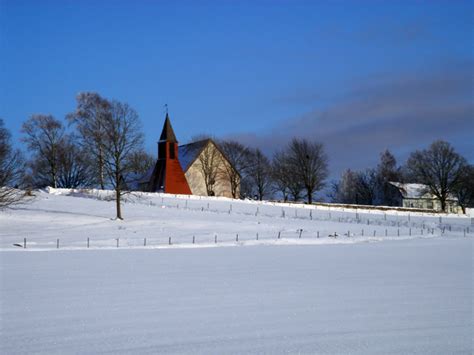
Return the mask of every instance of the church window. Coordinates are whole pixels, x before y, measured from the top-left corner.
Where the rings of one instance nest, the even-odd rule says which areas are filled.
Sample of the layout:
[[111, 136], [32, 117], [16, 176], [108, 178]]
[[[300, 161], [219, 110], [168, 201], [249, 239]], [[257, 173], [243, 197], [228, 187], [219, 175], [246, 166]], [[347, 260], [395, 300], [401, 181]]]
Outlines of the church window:
[[170, 142], [169, 145], [169, 155], [170, 159], [175, 159], [175, 156], [174, 143]]

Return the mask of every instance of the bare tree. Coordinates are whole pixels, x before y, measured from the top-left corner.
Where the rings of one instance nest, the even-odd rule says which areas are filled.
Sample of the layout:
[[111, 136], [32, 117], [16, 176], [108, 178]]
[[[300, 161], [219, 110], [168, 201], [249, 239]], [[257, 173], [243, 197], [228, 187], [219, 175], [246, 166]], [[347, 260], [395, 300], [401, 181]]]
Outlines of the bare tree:
[[116, 209], [116, 219], [123, 219], [121, 209], [121, 196], [126, 193], [123, 189], [124, 178], [129, 171], [126, 162], [134, 151], [141, 149], [143, 142], [143, 136], [138, 115], [128, 104], [115, 101], [111, 101], [110, 115], [105, 116], [103, 122], [107, 128], [104, 132], [102, 149], [103, 149], [104, 166], [111, 183], [115, 191]]
[[447, 200], [450, 195], [455, 193], [456, 189], [460, 183], [466, 163], [465, 159], [457, 153], [454, 150], [450, 144], [444, 141], [439, 140], [432, 143], [428, 149], [417, 151], [411, 154], [407, 162], [407, 167], [412, 179], [419, 183], [425, 184], [430, 192], [439, 199], [443, 211], [446, 211], [447, 204]]
[[262, 198], [268, 193], [272, 183], [271, 172], [271, 165], [269, 160], [257, 147], [252, 153], [251, 157], [253, 163], [250, 165], [248, 175], [253, 182], [253, 184], [257, 193], [257, 196], [260, 201], [264, 199]]
[[271, 173], [274, 186], [276, 191], [281, 193], [285, 202], [288, 201], [290, 195], [292, 196], [294, 201], [298, 201], [304, 188], [301, 182], [297, 176], [294, 172], [290, 159], [287, 152], [284, 150], [275, 153], [273, 157]]
[[303, 139], [298, 139], [294, 138], [290, 143], [288, 147], [288, 155], [290, 163], [294, 170], [294, 172], [305, 188], [307, 197], [307, 201], [310, 205], [313, 200], [313, 195], [324, 186], [324, 182], [328, 175], [328, 159], [323, 146], [321, 143], [313, 143]]
[[129, 169], [133, 174], [138, 175], [142, 175], [146, 173], [150, 168], [154, 166], [156, 160], [153, 156], [142, 149], [140, 149], [131, 153], [127, 159], [126, 163]]
[[222, 163], [221, 154], [212, 141], [208, 140], [204, 148], [199, 156], [199, 167], [205, 183], [207, 195], [210, 196], [214, 196], [215, 194], [214, 188], [218, 178], [221, 173], [222, 175], [222, 169], [221, 171]]
[[88, 154], [77, 143], [73, 136], [67, 135], [64, 138], [58, 150], [58, 187], [68, 188], [91, 187], [96, 181], [94, 174], [93, 165]]
[[222, 164], [221, 174], [223, 178], [230, 182], [231, 190], [232, 198], [238, 198], [239, 188], [241, 182], [241, 178], [248, 170], [251, 163], [250, 158], [251, 154], [249, 148], [246, 147], [238, 142], [230, 140], [231, 141], [223, 141], [219, 143], [219, 146], [225, 155], [230, 164]]
[[19, 184], [22, 178], [24, 167], [24, 162], [20, 151], [12, 148], [11, 141], [11, 134], [4, 126], [3, 119], [0, 118], [0, 209], [20, 202], [25, 195], [14, 188]]
[[474, 165], [466, 165], [462, 172], [459, 184], [455, 190], [456, 195], [458, 199], [459, 204], [461, 207], [464, 213], [466, 213], [466, 207], [474, 207]]
[[332, 198], [333, 202], [351, 204], [374, 205], [376, 194], [378, 186], [377, 181], [377, 175], [374, 169], [367, 169], [362, 172], [353, 171], [349, 169], [341, 175], [341, 180], [333, 185], [333, 189]]
[[366, 169], [365, 171], [358, 173], [357, 198], [358, 204], [370, 205], [374, 205], [376, 202], [376, 196], [378, 187], [377, 172], [373, 169]]
[[55, 188], [58, 186], [59, 152], [59, 148], [62, 143], [64, 136], [64, 128], [61, 122], [57, 120], [51, 115], [46, 115], [36, 114], [38, 115], [33, 115], [22, 125], [22, 132], [26, 135], [23, 139], [27, 144], [29, 150], [34, 153], [34, 159], [43, 161], [42, 167], [45, 169], [44, 172], [48, 178], [48, 184]]
[[395, 157], [391, 154], [389, 150], [386, 150], [380, 154], [380, 161], [377, 167], [376, 173], [377, 175], [376, 179], [377, 181], [377, 191], [375, 200], [375, 204], [380, 204], [388, 206], [396, 205], [398, 200], [396, 190], [391, 187], [390, 182], [401, 182], [402, 176], [400, 169], [397, 165]]
[[359, 204], [357, 189], [358, 191], [359, 178], [358, 173], [348, 169], [342, 173], [341, 179], [337, 182], [333, 184], [332, 201], [336, 203], [351, 204]]
[[201, 141], [205, 141], [210, 139], [216, 142], [219, 140], [214, 136], [214, 135], [206, 133], [199, 133], [192, 136], [191, 137], [188, 142], [188, 144], [191, 143], [193, 143]]
[[77, 106], [75, 111], [67, 115], [67, 119], [71, 124], [75, 124], [81, 138], [81, 144], [92, 157], [95, 162], [97, 178], [101, 189], [105, 189], [105, 161], [104, 142], [107, 129], [106, 121], [110, 119], [110, 114], [111, 104], [106, 99], [102, 98], [99, 94], [91, 92], [78, 93], [76, 98]]

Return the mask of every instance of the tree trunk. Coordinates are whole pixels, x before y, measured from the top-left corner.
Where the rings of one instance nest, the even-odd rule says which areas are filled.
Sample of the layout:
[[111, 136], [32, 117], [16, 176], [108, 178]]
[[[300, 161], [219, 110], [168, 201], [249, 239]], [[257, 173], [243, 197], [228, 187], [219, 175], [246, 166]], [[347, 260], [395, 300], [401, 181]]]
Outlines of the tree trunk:
[[121, 197], [120, 188], [116, 188], [116, 214], [117, 214], [116, 218], [122, 220], [123, 220], [121, 212]]
[[103, 157], [102, 147], [103, 146], [99, 145], [99, 158], [98, 156], [99, 162], [99, 183], [102, 190], [106, 189], [105, 188], [104, 179], [104, 171], [103, 164], [104, 166]]
[[310, 189], [308, 188], [307, 188], [308, 204], [312, 204], [312, 194]]
[[440, 200], [441, 206], [443, 212], [446, 212], [446, 200], [445, 198], [441, 198]]

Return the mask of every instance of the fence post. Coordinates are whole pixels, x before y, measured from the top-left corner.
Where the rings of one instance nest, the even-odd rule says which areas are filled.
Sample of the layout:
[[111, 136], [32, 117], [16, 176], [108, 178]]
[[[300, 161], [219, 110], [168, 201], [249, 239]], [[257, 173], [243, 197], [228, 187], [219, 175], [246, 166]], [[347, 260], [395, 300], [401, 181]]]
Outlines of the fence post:
[[236, 242], [238, 242], [238, 239], [239, 235], [237, 233], [236, 235]]
[[319, 231], [317, 231], [317, 238], [319, 238]]
[[385, 236], [389, 235], [388, 234], [388, 232], [386, 228], [385, 230]]
[[192, 243], [195, 244], [195, 236], [193, 234], [193, 239]]
[[[278, 235], [278, 239], [280, 239], [280, 234], [281, 232], [279, 230]], [[25, 245], [26, 245], [26, 244], [25, 243]]]
[[421, 235], [423, 235], [423, 229], [421, 229]]
[[301, 239], [301, 237], [303, 229], [300, 229], [299, 232], [299, 239]]
[[24, 239], [24, 248], [25, 250], [27, 246], [27, 242], [25, 237]]
[[59, 249], [59, 239], [57, 239], [57, 249]]
[[256, 217], [259, 213], [259, 207], [257, 207], [255, 215]]
[[397, 229], [397, 236], [400, 236], [400, 231], [401, 230]]
[[147, 243], [147, 239], [145, 238], [144, 238], [144, 245], [145, 247]]
[[411, 236], [411, 226], [409, 229], [409, 236]]
[[171, 237], [169, 237], [169, 245], [173, 244], [171, 242]]
[[90, 244], [90, 239], [88, 236], [87, 241], [87, 248], [89, 248]]
[[256, 233], [256, 239], [258, 242], [259, 235], [260, 234]]
[[117, 240], [117, 248], [119, 248], [119, 238], [115, 239]]
[[312, 220], [312, 210], [310, 210], [310, 220]]
[[348, 229], [348, 234], [347, 234], [349, 238], [350, 236], [350, 231]]
[[373, 231], [373, 235], [375, 238], [376, 234], [376, 230]]
[[360, 235], [364, 236], [364, 229], [362, 229], [362, 234]]
[[215, 236], [215, 243], [217, 243], [217, 233]]

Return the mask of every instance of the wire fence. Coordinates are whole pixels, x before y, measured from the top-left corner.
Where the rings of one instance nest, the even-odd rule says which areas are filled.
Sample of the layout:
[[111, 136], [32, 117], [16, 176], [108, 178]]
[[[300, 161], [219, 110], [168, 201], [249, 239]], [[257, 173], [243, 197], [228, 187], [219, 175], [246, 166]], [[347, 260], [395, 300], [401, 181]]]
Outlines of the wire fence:
[[[34, 236], [25, 236], [12, 246], [25, 249], [38, 248], [52, 249], [71, 248], [112, 248], [193, 245], [227, 244], [248, 242], [265, 243], [269, 241], [320, 240], [328, 239], [335, 240], [351, 240], [374, 238], [395, 238], [441, 236], [470, 236], [472, 228], [470, 218], [442, 214], [399, 211], [384, 211], [325, 206], [221, 199], [166, 195], [152, 198], [140, 197], [128, 199], [126, 203], [145, 205], [157, 209], [156, 216], [160, 215], [158, 209], [182, 210], [184, 219], [187, 213], [198, 213], [219, 215], [220, 220], [227, 216], [241, 216], [256, 221], [267, 219], [274, 220], [291, 220], [291, 225], [299, 225], [298, 220], [302, 222], [300, 228], [289, 230], [284, 229], [232, 231], [221, 233], [208, 232], [203, 234], [197, 229], [194, 234], [181, 231], [169, 231], [165, 233], [142, 232], [142, 237], [133, 236], [101, 237], [91, 235], [81, 240], [74, 238], [58, 238], [42, 234], [40, 240]], [[330, 226], [323, 222], [333, 222]]]
[[234, 233], [205, 233], [186, 236], [166, 236], [109, 238], [89, 237], [82, 240], [63, 238], [37, 241], [33, 238], [23, 238], [22, 242], [13, 244], [13, 246], [24, 249], [67, 249], [136, 248], [182, 246], [238, 245], [243, 244], [265, 244], [269, 242], [277, 243], [280, 241], [285, 243], [299, 241], [305, 242], [314, 241], [326, 242], [330, 240], [351, 241], [392, 240], [414, 238], [426, 238], [438, 236], [445, 237], [455, 236], [472, 237], [472, 228], [466, 227], [461, 233], [457, 232], [453, 233], [444, 228], [387, 228], [383, 229], [363, 227], [359, 229], [335, 230], [324, 229], [318, 230], [310, 230], [298, 229], [294, 231], [280, 230], [276, 232]]

